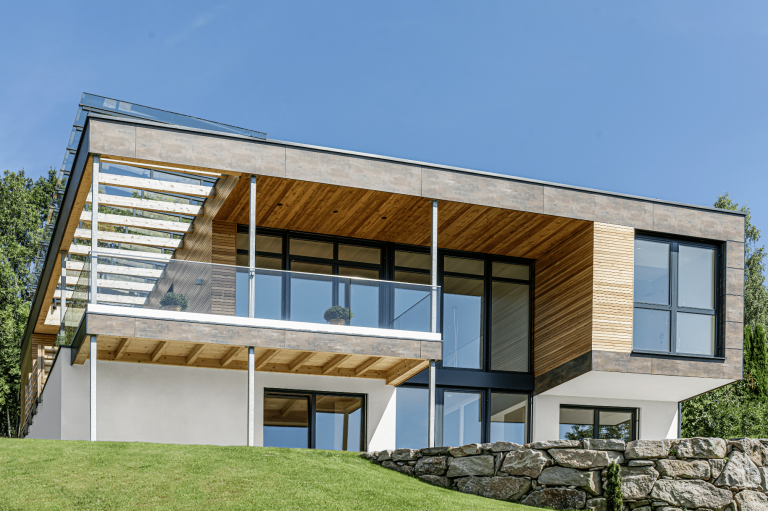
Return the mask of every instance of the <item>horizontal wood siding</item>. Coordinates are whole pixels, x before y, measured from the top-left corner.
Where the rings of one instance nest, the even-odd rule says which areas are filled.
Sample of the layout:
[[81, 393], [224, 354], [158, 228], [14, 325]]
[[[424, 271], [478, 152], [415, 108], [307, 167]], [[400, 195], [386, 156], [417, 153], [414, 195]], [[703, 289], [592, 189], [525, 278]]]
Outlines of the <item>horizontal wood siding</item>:
[[547, 253], [535, 262], [534, 335], [534, 373], [538, 376], [592, 350], [593, 310], [592, 304], [593, 288], [593, 226], [590, 222], [565, 241]]
[[594, 223], [594, 253], [593, 276], [594, 284], [592, 349], [597, 351], [632, 352], [633, 294], [634, 246], [634, 228], [601, 223]]

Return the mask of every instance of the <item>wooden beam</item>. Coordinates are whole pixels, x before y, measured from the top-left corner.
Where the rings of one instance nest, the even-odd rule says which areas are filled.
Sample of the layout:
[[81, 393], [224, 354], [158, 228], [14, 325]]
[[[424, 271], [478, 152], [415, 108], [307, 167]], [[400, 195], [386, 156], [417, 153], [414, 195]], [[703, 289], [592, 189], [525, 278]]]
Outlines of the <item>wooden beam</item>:
[[114, 360], [118, 360], [127, 349], [130, 342], [128, 338], [123, 338], [115, 351]]
[[[203, 216], [203, 206], [185, 204], [170, 202], [118, 196], [106, 194], [99, 194], [99, 205], [120, 207], [138, 209], [165, 213], [195, 216]], [[91, 195], [89, 194], [86, 202], [91, 204]]]
[[152, 354], [151, 357], [152, 362], [156, 362], [162, 356], [164, 352], [167, 348], [169, 344], [167, 341], [160, 341], [155, 349]]
[[357, 367], [354, 371], [355, 376], [360, 376], [370, 369], [374, 365], [380, 361], [383, 357], [370, 357]]
[[329, 362], [323, 368], [322, 374], [328, 374], [351, 357], [353, 355], [339, 355], [335, 357]]
[[283, 417], [287, 415], [300, 401], [299, 399], [291, 399], [289, 403], [280, 413], [280, 417]]
[[219, 170], [196, 166], [191, 166], [180, 164], [175, 164], [171, 166], [166, 163], [111, 155], [102, 155], [100, 161], [110, 163], [125, 164], [183, 173], [213, 177], [219, 177], [229, 175], [238, 176], [241, 174], [236, 172]]
[[200, 355], [201, 352], [205, 346], [205, 344], [197, 344], [191, 351], [189, 355], [187, 356], [185, 361], [186, 365], [190, 365], [194, 363]]
[[[98, 241], [124, 243], [165, 248], [178, 249], [183, 247], [183, 240], [163, 237], [111, 232], [107, 231], [99, 231]], [[77, 228], [75, 234], [75, 238], [88, 240], [92, 239], [90, 229]]]
[[243, 347], [235, 347], [230, 349], [228, 353], [221, 359], [221, 367], [225, 367], [237, 357], [245, 348]]
[[[99, 213], [98, 220], [100, 224], [118, 225], [123, 226], [174, 232], [187, 233], [193, 231], [193, 224], [190, 223], [160, 220], [138, 216], [129, 216]], [[79, 219], [83, 222], [90, 222], [92, 218], [90, 211], [83, 211]]]
[[99, 180], [100, 184], [157, 192], [200, 197], [210, 197], [214, 195], [213, 187], [207, 187], [199, 185], [152, 179], [139, 178], [105, 173], [99, 173]]
[[289, 372], [295, 372], [310, 359], [317, 353], [315, 352], [304, 352], [296, 357], [293, 362], [289, 363]]
[[[99, 247], [97, 252], [102, 255], [111, 255], [135, 258], [144, 256], [148, 258], [157, 259], [165, 259], [170, 260], [174, 254], [165, 254], [146, 251], [147, 252], [121, 249], [115, 249], [111, 248]], [[71, 244], [69, 251], [70, 254], [83, 255], [88, 255], [91, 249], [89, 245], [79, 245]], [[103, 270], [99, 269], [100, 273]]]
[[386, 383], [388, 385], [397, 386], [423, 370], [429, 366], [429, 360], [404, 360], [391, 369], [387, 374]]
[[265, 352], [255, 363], [255, 370], [258, 370], [267, 363], [278, 354], [278, 349], [270, 349]]

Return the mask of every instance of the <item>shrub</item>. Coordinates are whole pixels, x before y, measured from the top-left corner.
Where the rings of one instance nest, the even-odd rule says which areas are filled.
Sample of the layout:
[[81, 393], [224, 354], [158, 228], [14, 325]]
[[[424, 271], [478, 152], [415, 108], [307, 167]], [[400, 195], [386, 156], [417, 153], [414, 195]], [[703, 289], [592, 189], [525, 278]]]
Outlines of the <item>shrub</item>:
[[334, 319], [341, 319], [345, 321], [349, 321], [354, 315], [350, 310], [350, 309], [336, 305], [331, 307], [326, 310], [323, 316], [326, 321], [330, 321]]
[[617, 463], [613, 462], [608, 466], [605, 490], [606, 501], [607, 507], [607, 511], [622, 511], [623, 505], [623, 499], [621, 485], [620, 468]]
[[180, 306], [182, 311], [187, 311], [189, 304], [188, 299], [184, 295], [168, 292], [161, 298], [160, 303], [161, 306]]

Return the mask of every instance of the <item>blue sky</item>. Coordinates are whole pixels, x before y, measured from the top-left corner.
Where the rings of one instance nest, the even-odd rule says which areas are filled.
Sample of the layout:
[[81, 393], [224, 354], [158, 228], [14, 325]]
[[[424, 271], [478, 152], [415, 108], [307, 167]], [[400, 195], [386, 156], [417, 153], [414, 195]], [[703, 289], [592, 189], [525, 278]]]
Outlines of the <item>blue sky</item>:
[[637, 2], [561, 1], [492, 1], [280, 2], [188, 0], [184, 2], [2, 2], [0, 14], [0, 170], [25, 168], [31, 176], [60, 165], [81, 92], [88, 92], [268, 132], [271, 138], [387, 155], [709, 206], [722, 191], [752, 207], [756, 224], [768, 233], [768, 204], [765, 199], [768, 140], [768, 2], [652, 1]]

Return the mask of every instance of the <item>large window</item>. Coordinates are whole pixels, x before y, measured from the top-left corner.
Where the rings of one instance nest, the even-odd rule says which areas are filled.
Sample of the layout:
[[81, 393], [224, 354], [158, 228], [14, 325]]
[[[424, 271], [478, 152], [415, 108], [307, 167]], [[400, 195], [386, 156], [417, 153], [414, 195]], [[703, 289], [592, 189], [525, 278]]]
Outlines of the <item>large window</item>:
[[264, 446], [271, 447], [312, 448], [332, 450], [359, 451], [365, 449], [365, 399], [363, 395], [322, 393], [299, 391], [266, 391], [264, 397]]
[[633, 350], [637, 352], [671, 353], [685, 355], [718, 356], [717, 313], [717, 264], [719, 253], [715, 246], [672, 240], [639, 237], [635, 240], [634, 255], [634, 295]]
[[560, 415], [559, 438], [567, 440], [581, 440], [585, 438], [634, 440], [637, 436], [637, 413], [636, 409], [604, 407], [590, 407], [562, 405], [560, 409]]

